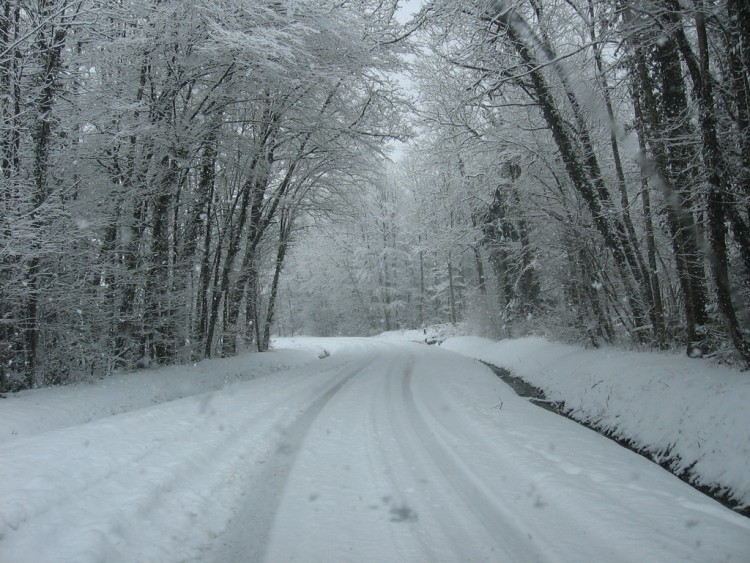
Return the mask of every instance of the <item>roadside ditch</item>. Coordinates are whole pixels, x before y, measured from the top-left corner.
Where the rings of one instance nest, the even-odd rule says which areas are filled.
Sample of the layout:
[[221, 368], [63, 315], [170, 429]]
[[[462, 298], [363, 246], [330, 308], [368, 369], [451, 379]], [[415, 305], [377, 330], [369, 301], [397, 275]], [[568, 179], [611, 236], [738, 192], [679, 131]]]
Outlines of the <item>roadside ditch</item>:
[[738, 507], [737, 501], [730, 498], [731, 491], [707, 487], [691, 482], [692, 472], [690, 468], [685, 471], [677, 472], [672, 469], [676, 460], [674, 457], [662, 456], [657, 460], [653, 454], [647, 449], [637, 445], [631, 440], [617, 436], [610, 432], [598, 427], [590, 422], [575, 418], [563, 402], [548, 400], [543, 390], [532, 385], [521, 378], [514, 375], [507, 369], [482, 361], [496, 375], [513, 389], [520, 397], [525, 398], [533, 404], [559, 415], [563, 416], [596, 432], [614, 441], [620, 445], [642, 456], [673, 474], [695, 489], [710, 497], [743, 516], [750, 518], [750, 507]]

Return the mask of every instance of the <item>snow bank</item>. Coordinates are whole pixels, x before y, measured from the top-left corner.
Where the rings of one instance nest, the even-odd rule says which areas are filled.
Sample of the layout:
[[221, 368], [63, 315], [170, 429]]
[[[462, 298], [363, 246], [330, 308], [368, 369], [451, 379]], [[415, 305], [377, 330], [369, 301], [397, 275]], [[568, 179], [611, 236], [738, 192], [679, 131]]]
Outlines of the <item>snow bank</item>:
[[248, 354], [231, 358], [205, 361], [188, 366], [172, 366], [110, 376], [93, 383], [83, 383], [24, 391], [7, 395], [0, 399], [0, 444], [12, 438], [34, 435], [51, 430], [83, 423], [169, 401], [217, 390], [235, 382], [246, 380], [310, 362], [316, 359], [315, 351], [301, 346], [294, 350], [277, 350], [260, 354]]
[[455, 325], [451, 324], [439, 324], [435, 325], [431, 325], [422, 329], [407, 329], [383, 332], [373, 338], [386, 341], [408, 341], [431, 344], [440, 344], [448, 338], [463, 334], [465, 333], [465, 327], [460, 324]]
[[668, 461], [676, 474], [689, 473], [692, 482], [725, 492], [745, 509], [750, 505], [750, 375], [722, 367], [713, 366], [704, 361], [669, 354], [628, 352], [611, 349], [590, 350], [551, 342], [533, 337], [496, 342], [476, 337], [455, 337], [447, 340], [441, 347], [505, 368], [544, 391], [549, 399], [564, 402], [572, 417], [592, 425], [647, 451], [658, 460]]

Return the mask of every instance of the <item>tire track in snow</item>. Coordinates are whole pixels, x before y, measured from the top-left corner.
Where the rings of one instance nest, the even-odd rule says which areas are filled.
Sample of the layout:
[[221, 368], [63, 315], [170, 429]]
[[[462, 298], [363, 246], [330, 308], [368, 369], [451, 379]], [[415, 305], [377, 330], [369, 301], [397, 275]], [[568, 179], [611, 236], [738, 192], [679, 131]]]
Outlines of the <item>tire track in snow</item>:
[[[130, 478], [134, 467], [149, 467], [154, 464], [154, 457], [163, 454], [165, 445], [190, 442], [196, 438], [196, 426], [206, 423], [196, 418], [181, 420], [178, 426], [163, 429], [155, 426], [153, 435], [143, 436], [128, 449], [104, 460], [97, 456], [98, 465], [88, 466], [85, 474], [66, 474], [64, 469], [57, 469], [56, 465], [51, 466], [44, 478], [64, 484], [56, 487], [55, 494], [40, 496], [40, 504], [17, 520], [5, 513], [14, 530], [22, 528], [26, 521], [46, 514], [61, 506], [84, 499], [88, 495], [97, 494], [117, 480]], [[199, 415], [210, 414], [214, 395], [218, 392], [210, 392], [205, 394], [169, 401], [161, 404], [52, 431], [61, 434], [80, 433], [86, 444], [86, 449], [75, 453], [64, 461], [82, 462], [91, 457], [95, 444], [89, 447], [89, 430], [94, 428], [111, 432], [130, 432], [129, 427], [143, 417], [157, 420], [165, 410], [179, 409], [192, 401], [197, 401]], [[222, 436], [223, 440], [209, 443], [208, 456], [215, 459], [230, 444], [235, 444], [242, 440], [245, 428], [238, 428]], [[182, 469], [188, 470], [196, 464], [192, 457], [184, 457], [173, 464], [173, 471], [158, 483], [161, 490], [169, 490], [179, 478]], [[291, 398], [284, 393], [278, 400], [244, 421], [243, 427], [255, 425], [272, 411], [287, 403]], [[5, 447], [7, 456], [13, 458], [13, 449], [26, 447], [39, 439], [33, 436]], [[148, 506], [159, 498], [149, 496], [139, 508], [140, 512], [148, 512]], [[298, 381], [293, 381], [280, 391], [299, 385]], [[0, 515], [3, 511], [4, 503], [0, 502]], [[0, 539], [4, 530], [0, 529]]]
[[[495, 494], [472, 469], [470, 465], [455, 452], [440, 431], [443, 422], [427, 420], [415, 399], [413, 389], [415, 357], [411, 356], [406, 366], [397, 368], [395, 382], [398, 386], [392, 412], [401, 423], [401, 444], [404, 454], [414, 464], [420, 464], [420, 458], [432, 460], [429, 467], [421, 460], [422, 470], [440, 480], [440, 493], [462, 504], [476, 517], [476, 522], [457, 522], [450, 505], [437, 513], [447, 537], [451, 537], [455, 548], [465, 560], [476, 560], [481, 548], [494, 549], [488, 546], [466, 545], [466, 538], [483, 536], [492, 539], [498, 550], [493, 555], [504, 560], [536, 562], [557, 561], [553, 547], [543, 544], [540, 538], [535, 538], [528, 534], [532, 526], [525, 526], [518, 521], [518, 515]], [[466, 428], [457, 423], [456, 431], [465, 432]], [[418, 451], [424, 452], [425, 456], [414, 455]], [[443, 416], [449, 416], [450, 411], [446, 410]], [[481, 528], [485, 533], [477, 534]], [[502, 542], [496, 540], [501, 537]]]
[[433, 440], [432, 436], [424, 436], [417, 431], [408, 411], [414, 407], [407, 402], [404, 388], [417, 360], [413, 350], [406, 355], [402, 354], [392, 359], [385, 368], [382, 391], [373, 401], [373, 414], [384, 431], [377, 439], [385, 470], [393, 490], [391, 522], [411, 522], [413, 539], [417, 541], [424, 561], [483, 561], [508, 560], [497, 547], [498, 542], [473, 517], [473, 512], [463, 507], [466, 503], [453, 479], [447, 477], [441, 456], [430, 455], [426, 443]]
[[222, 536], [217, 553], [212, 554], [213, 559], [219, 561], [263, 561], [276, 515], [290, 474], [295, 464], [298, 453], [303, 446], [310, 427], [326, 406], [341, 389], [355, 377], [376, 361], [378, 357], [372, 356], [360, 362], [353, 368], [346, 366], [332, 368], [346, 371], [333, 385], [329, 383], [320, 387], [311, 395], [312, 401], [304, 410], [300, 411], [289, 421], [278, 427], [278, 437], [275, 443], [276, 449], [269, 453], [268, 459], [263, 461], [263, 469], [253, 477], [248, 493], [244, 498], [243, 506], [235, 515]]
[[[403, 359], [392, 362], [384, 379], [384, 389], [375, 410], [385, 408], [385, 421], [390, 428], [379, 441], [386, 472], [390, 480], [394, 493], [392, 513], [397, 522], [400, 514], [409, 515], [414, 523], [414, 535], [420, 545], [427, 561], [473, 561], [477, 549], [465, 540], [471, 536], [468, 523], [452, 517], [451, 510], [455, 505], [451, 493], [451, 487], [445, 487], [445, 478], [433, 463], [429, 468], [424, 462], [425, 456], [420, 454], [424, 447], [407, 419], [402, 391], [403, 379], [413, 368], [414, 356], [407, 358], [405, 369]], [[378, 418], [383, 421], [382, 413]]]
[[[87, 441], [95, 430], [97, 443], [118, 440], [121, 434], [134, 434], [133, 428], [141, 428], [143, 417], [161, 421], [166, 410], [184, 413], [176, 426], [163, 428], [153, 423], [153, 433], [128, 442], [128, 446], [111, 457], [96, 454], [97, 447], [94, 443], [69, 457], [61, 451], [61, 464], [51, 465], [31, 486], [39, 489], [38, 500], [21, 513], [13, 509], [13, 498], [0, 500], [0, 539], [6, 530], [10, 535], [0, 548], [0, 561], [18, 546], [35, 541], [34, 537], [41, 529], [51, 544], [69, 541], [72, 527], [82, 534], [88, 534], [87, 528], [102, 531], [108, 540], [97, 543], [100, 560], [116, 560], [121, 550], [139, 550], [138, 545], [129, 545], [130, 530], [121, 530], [121, 521], [146, 522], [168, 505], [176, 509], [173, 520], [187, 519], [197, 525], [203, 509], [215, 513], [209, 506], [214, 495], [223, 493], [227, 483], [247, 462], [263, 454], [258, 445], [270, 443], [284, 419], [278, 413], [291, 405], [306, 404], [309, 397], [329, 388], [331, 378], [336, 378], [342, 367], [333, 365], [301, 379], [295, 369], [290, 380], [255, 380], [250, 386], [199, 395], [55, 431], [62, 435], [77, 434]], [[260, 384], [274, 398], [259, 409], [237, 410], [236, 400]], [[88, 514], [87, 506], [107, 497], [125, 499], [127, 503], [110, 507], [106, 513]], [[235, 410], [234, 420], [226, 429], [220, 417], [215, 428], [207, 416], [226, 409]], [[74, 505], [81, 516], [79, 521], [60, 528], [60, 512]], [[199, 541], [195, 537], [173, 539], [183, 550]], [[6, 448], [29, 446], [42, 438], [30, 437]], [[32, 521], [35, 534], [30, 536], [24, 530]], [[92, 454], [98, 463], [92, 466], [86, 461]], [[55, 491], [48, 492], [46, 482], [55, 483]], [[85, 471], [77, 469], [83, 463]], [[327, 382], [320, 386], [321, 377]], [[196, 448], [198, 442], [206, 447]]]

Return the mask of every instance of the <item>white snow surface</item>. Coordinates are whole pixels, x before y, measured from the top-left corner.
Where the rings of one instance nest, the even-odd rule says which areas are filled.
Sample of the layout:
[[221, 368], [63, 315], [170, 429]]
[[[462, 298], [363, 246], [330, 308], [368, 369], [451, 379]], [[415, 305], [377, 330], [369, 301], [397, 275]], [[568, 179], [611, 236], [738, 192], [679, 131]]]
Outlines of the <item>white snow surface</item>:
[[262, 354], [249, 354], [231, 358], [203, 361], [187, 366], [174, 366], [128, 373], [119, 373], [94, 382], [82, 382], [59, 387], [44, 388], [8, 394], [5, 400], [0, 399], [0, 443], [15, 437], [27, 436], [54, 429], [89, 422], [94, 420], [201, 393], [218, 390], [234, 383], [308, 363], [315, 358], [313, 350], [296, 349]]
[[564, 402], [571, 416], [633, 443], [637, 447], [671, 462], [674, 471], [679, 474], [690, 468], [692, 482], [729, 491], [741, 507], [750, 506], [750, 374], [711, 364], [707, 361], [674, 354], [631, 352], [609, 348], [595, 350], [551, 342], [539, 337], [503, 340], [498, 342], [476, 337], [464, 336], [446, 339], [442, 347], [504, 368], [544, 391], [549, 400]]
[[[742, 562], [750, 560], [750, 521], [701, 494], [656, 465], [577, 424], [527, 403], [479, 362], [434, 346], [370, 339], [299, 339], [277, 341], [274, 353], [200, 363], [198, 369], [210, 382], [183, 378], [178, 399], [161, 390], [124, 405], [122, 388], [149, 390], [148, 377], [160, 379], [162, 370], [120, 376], [134, 384], [100, 381], [97, 392], [62, 388], [28, 392], [0, 400], [0, 421], [4, 428], [18, 428], [17, 416], [29, 423], [35, 413], [49, 421], [23, 436], [8, 434], [0, 445], [0, 562], [92, 561], [444, 562], [471, 561], [504, 562]], [[178, 377], [179, 367], [163, 371]]]

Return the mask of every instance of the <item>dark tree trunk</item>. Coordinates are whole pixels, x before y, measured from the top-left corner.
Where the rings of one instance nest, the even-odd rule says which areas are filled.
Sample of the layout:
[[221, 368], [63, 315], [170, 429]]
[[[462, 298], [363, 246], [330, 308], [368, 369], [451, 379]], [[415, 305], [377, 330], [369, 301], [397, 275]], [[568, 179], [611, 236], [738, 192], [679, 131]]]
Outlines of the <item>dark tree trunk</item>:
[[733, 204], [729, 200], [725, 176], [726, 167], [723, 162], [716, 132], [716, 118], [709, 64], [709, 50], [704, 17], [702, 12], [698, 12], [696, 20], [696, 29], [698, 37], [700, 68], [700, 119], [702, 135], [703, 158], [709, 187], [708, 200], [708, 220], [712, 251], [711, 262], [719, 309], [724, 319], [727, 331], [735, 347], [746, 362], [750, 363], [750, 347], [742, 332], [733, 304], [731, 283], [729, 275], [729, 259], [727, 251], [726, 209]]
[[[729, 88], [730, 94], [734, 96], [736, 116], [735, 122], [737, 126], [740, 143], [741, 172], [738, 179], [739, 191], [746, 197], [750, 197], [750, 3], [745, 0], [727, 0], [727, 10], [729, 18], [729, 37], [727, 47], [730, 73]], [[750, 202], [744, 210], [750, 219]]]
[[641, 300], [631, 281], [631, 275], [636, 275], [635, 262], [632, 249], [628, 249], [623, 226], [615, 220], [613, 227], [611, 215], [608, 211], [610, 207], [606, 190], [596, 187], [587, 175], [587, 170], [592, 168], [594, 162], [579, 153], [570, 135], [569, 128], [559, 112], [550, 89], [541, 72], [541, 67], [514, 28], [512, 24], [508, 22], [506, 30], [509, 37], [525, 65], [544, 118], [551, 132], [573, 186], [586, 204], [594, 220], [594, 224], [614, 258], [618, 271], [623, 282], [636, 323], [643, 318], [640, 308]]
[[663, 18], [672, 25], [676, 44], [689, 72], [699, 107], [699, 118], [704, 176], [708, 187], [707, 198], [707, 214], [710, 248], [709, 261], [717, 297], [718, 307], [724, 321], [725, 329], [735, 347], [746, 362], [750, 362], [750, 345], [743, 335], [734, 307], [729, 268], [729, 257], [727, 249], [727, 220], [734, 223], [735, 240], [745, 263], [746, 270], [750, 272], [750, 240], [747, 236], [748, 228], [734, 208], [728, 181], [729, 171], [718, 142], [716, 109], [713, 92], [714, 79], [710, 72], [709, 47], [705, 20], [706, 8], [701, 0], [696, 3], [695, 24], [699, 54], [697, 58], [682, 27], [682, 8], [676, 0], [664, 0], [667, 10]]
[[[653, 69], [659, 84], [651, 79], [641, 47], [634, 40], [635, 73], [632, 73], [637, 96], [643, 100], [641, 106], [647, 120], [641, 128], [640, 134], [644, 137], [647, 123], [655, 167], [644, 156], [642, 161], [643, 173], [660, 187], [667, 205], [666, 212], [678, 277], [682, 293], [686, 327], [687, 351], [691, 356], [706, 351], [705, 335], [701, 330], [708, 322], [706, 309], [708, 297], [702, 251], [700, 251], [698, 229], [691, 210], [692, 195], [690, 170], [695, 158], [694, 150], [686, 143], [670, 143], [669, 138], [676, 135], [686, 140], [694, 134], [683, 113], [688, 106], [683, 77], [675, 44], [671, 39], [666, 39], [655, 46], [653, 52]], [[655, 92], [659, 93], [660, 99], [655, 98]]]
[[262, 337], [258, 340], [258, 351], [263, 352], [269, 350], [270, 340], [270, 335], [275, 313], [275, 309], [280, 277], [282, 271], [285, 258], [293, 225], [293, 218], [286, 213], [282, 213], [280, 224], [279, 240], [274, 268], [274, 274], [270, 290], [270, 294], [266, 312], [266, 317], [263, 329]]
[[[645, 232], [644, 237], [646, 244], [650, 287], [654, 304], [653, 315], [655, 326], [655, 331], [659, 348], [665, 348], [667, 344], [666, 328], [663, 303], [657, 265], [656, 246], [649, 180], [646, 174], [642, 172], [641, 181], [641, 193]], [[641, 154], [645, 155], [647, 150], [644, 131], [645, 123], [640, 98], [637, 91], [632, 91], [635, 116], [635, 127]]]
[[454, 284], [453, 267], [451, 258], [449, 253], [448, 259], [447, 268], [449, 288], [449, 299], [450, 321], [451, 323], [455, 324], [457, 321], [456, 298]]
[[[38, 77], [39, 93], [37, 97], [35, 122], [32, 133], [33, 143], [33, 173], [34, 188], [32, 222], [37, 237], [41, 237], [41, 232], [46, 222], [41, 216], [41, 208], [47, 201], [50, 195], [49, 161], [50, 157], [53, 129], [52, 113], [55, 103], [56, 94], [59, 88], [59, 77], [63, 69], [62, 52], [65, 45], [67, 30], [65, 26], [56, 27], [46, 24], [40, 29], [37, 44], [42, 69]], [[26, 274], [27, 301], [24, 325], [25, 329], [26, 355], [25, 364], [28, 387], [33, 387], [43, 382], [38, 371], [37, 361], [39, 354], [40, 330], [38, 314], [43, 274], [42, 241], [37, 238], [32, 244], [32, 256]], [[41, 3], [39, 16], [42, 21], [49, 16], [48, 11], [50, 7]]]
[[472, 250], [474, 255], [477, 272], [477, 287], [479, 291], [480, 295], [485, 296], [487, 292], [486, 285], [486, 281], [481, 253], [478, 245], [472, 245]]
[[421, 328], [425, 323], [425, 319], [424, 308], [426, 296], [425, 279], [424, 256], [424, 251], [422, 245], [422, 235], [420, 234], [418, 239], [419, 245], [419, 269], [420, 275], [419, 300], [418, 309], [419, 321]]
[[205, 353], [205, 345], [206, 329], [210, 299], [209, 291], [210, 283], [210, 263], [214, 212], [213, 205], [216, 176], [216, 161], [217, 155], [215, 137], [215, 133], [208, 140], [202, 156], [202, 163], [199, 174], [197, 201], [192, 219], [192, 226], [187, 235], [188, 242], [185, 251], [185, 260], [194, 260], [197, 251], [199, 257], [196, 301], [191, 328], [191, 339], [194, 343], [192, 354], [194, 360], [200, 359]]
[[[665, 344], [665, 331], [663, 321], [663, 307], [660, 295], [658, 291], [658, 280], [650, 279], [657, 274], [655, 267], [647, 267], [638, 249], [638, 239], [630, 212], [630, 204], [624, 172], [615, 127], [615, 117], [599, 44], [595, 29], [596, 20], [593, 1], [588, 0], [590, 35], [592, 41], [594, 57], [597, 70], [597, 77], [604, 100], [608, 118], [610, 123], [610, 144], [616, 173], [624, 226], [631, 245], [636, 251], [637, 268], [641, 271], [642, 285], [648, 288], [648, 298], [646, 302], [657, 345], [662, 349]], [[645, 221], [651, 222], [650, 213]], [[651, 231], [651, 242], [653, 242], [653, 231]], [[644, 198], [644, 205], [650, 206]]]

